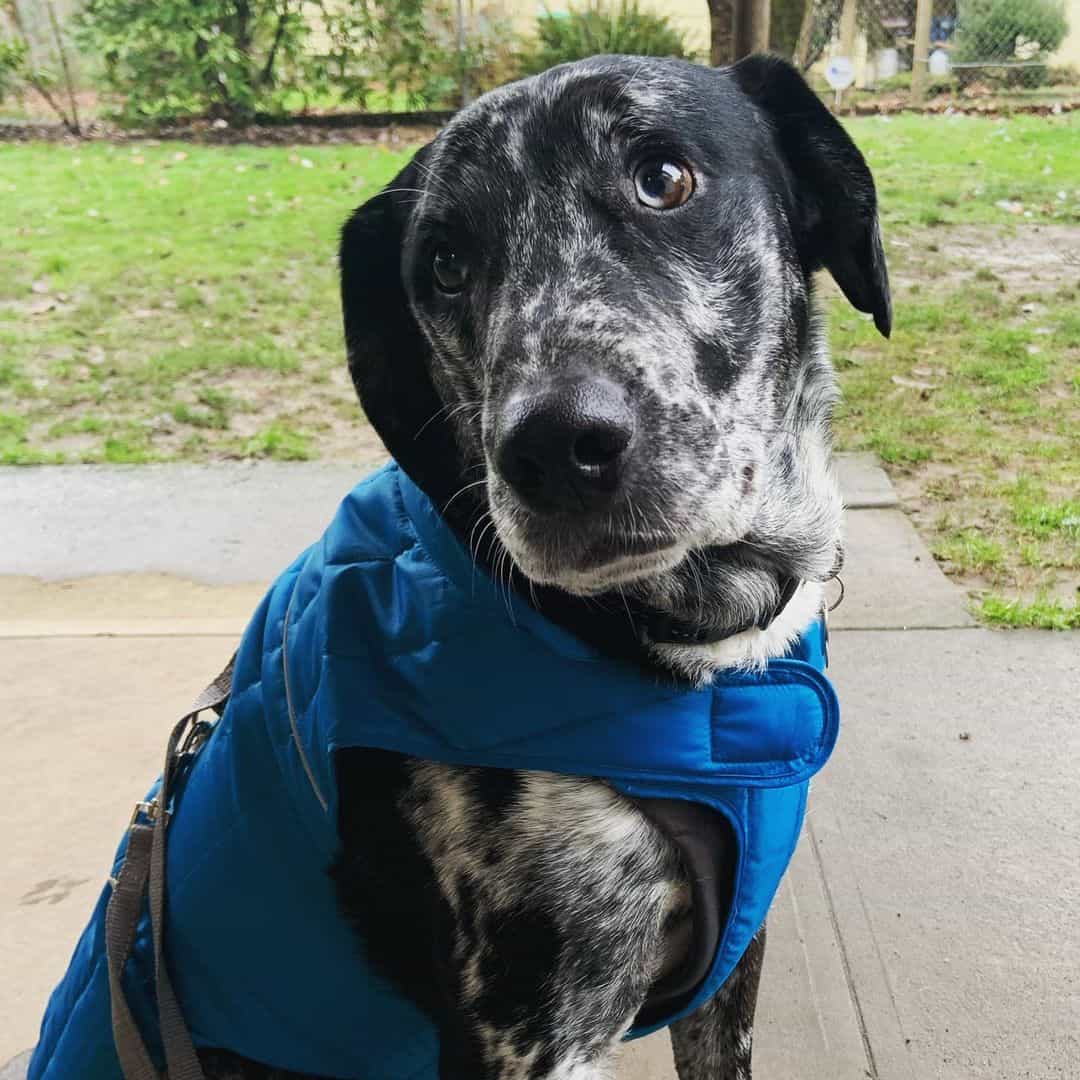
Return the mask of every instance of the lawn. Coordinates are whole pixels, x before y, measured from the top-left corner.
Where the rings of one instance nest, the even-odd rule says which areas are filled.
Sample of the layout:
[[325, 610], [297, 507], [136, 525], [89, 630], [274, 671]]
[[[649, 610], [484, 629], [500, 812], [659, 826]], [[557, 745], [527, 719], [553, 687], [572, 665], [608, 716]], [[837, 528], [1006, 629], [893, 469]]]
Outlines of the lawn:
[[[397, 171], [409, 151], [378, 146], [228, 147], [151, 141], [125, 144], [0, 144], [0, 203], [8, 213], [0, 233], [0, 462], [207, 460], [250, 457], [350, 459], [363, 423], [344, 372], [334, 262], [337, 232], [346, 213]], [[828, 290], [835, 358], [846, 396], [838, 424], [840, 446], [877, 451], [943, 566], [971, 588], [986, 619], [1017, 624], [1080, 625], [1076, 600], [1080, 550], [1080, 113], [1057, 117], [984, 118], [895, 116], [849, 122], [877, 175], [896, 300], [896, 331], [888, 343]]]
[[14, 213], [0, 236], [0, 462], [201, 460], [224, 457], [347, 456], [347, 437], [362, 419], [345, 379], [335, 264], [337, 234], [348, 211], [393, 176], [411, 152], [372, 146], [280, 148], [91, 143], [72, 147], [46, 144], [0, 145], [0, 198]]
[[840, 448], [873, 450], [884, 460], [907, 508], [947, 573], [969, 588], [975, 610], [989, 621], [1023, 626], [1080, 627], [1080, 181], [1080, 115], [1067, 118], [1020, 117], [1007, 121], [965, 117], [866, 119], [849, 125], [877, 175], [895, 297], [895, 327], [891, 341], [881, 341], [867, 321], [834, 297], [830, 301], [832, 343], [845, 397], [837, 422]]

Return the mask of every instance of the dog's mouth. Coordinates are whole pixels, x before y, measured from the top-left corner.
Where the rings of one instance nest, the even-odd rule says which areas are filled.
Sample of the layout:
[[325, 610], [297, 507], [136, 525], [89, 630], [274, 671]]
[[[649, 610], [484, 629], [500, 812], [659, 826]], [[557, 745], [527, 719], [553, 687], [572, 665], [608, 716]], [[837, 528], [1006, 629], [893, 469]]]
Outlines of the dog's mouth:
[[685, 559], [690, 548], [688, 543], [673, 542], [666, 545], [633, 552], [611, 550], [604, 556], [598, 551], [593, 551], [583, 565], [563, 569], [553, 574], [548, 582], [574, 594], [593, 595], [621, 588], [643, 579], [657, 576], [673, 569]]
[[554, 586], [573, 594], [587, 596], [615, 590], [674, 569], [686, 558], [693, 545], [691, 540], [664, 535], [648, 535], [612, 536], [570, 548], [557, 542], [541, 546], [523, 542], [512, 534], [502, 540], [518, 568], [532, 583]]

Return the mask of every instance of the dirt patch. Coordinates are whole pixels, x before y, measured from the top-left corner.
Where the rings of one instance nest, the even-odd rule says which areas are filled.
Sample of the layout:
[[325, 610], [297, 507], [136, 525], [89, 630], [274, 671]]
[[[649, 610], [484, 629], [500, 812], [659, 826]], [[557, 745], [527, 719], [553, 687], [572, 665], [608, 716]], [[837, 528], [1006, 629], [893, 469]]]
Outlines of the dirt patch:
[[[942, 569], [976, 601], [988, 593], [1071, 606], [1080, 594], [1080, 554], [1071, 507], [1080, 488], [1080, 402], [1077, 379], [1080, 344], [1072, 330], [1080, 307], [1080, 227], [1016, 222], [997, 226], [957, 225], [910, 229], [889, 239], [890, 268], [897, 311], [926, 312], [926, 327], [917, 322], [888, 344], [865, 340], [841, 355], [841, 377], [857, 405], [842, 440], [845, 446], [879, 448], [902, 505], [934, 552]], [[938, 326], [932, 319], [942, 308], [957, 317]], [[972, 339], [962, 327], [987, 334]]]
[[967, 283], [979, 271], [991, 273], [1012, 292], [1020, 293], [1077, 285], [1080, 280], [1080, 229], [1074, 226], [1049, 224], [1041, 225], [1025, 224], [1014, 226], [955, 225], [914, 231], [893, 239], [890, 244], [897, 272], [893, 274], [893, 285], [899, 289], [933, 282], [935, 286], [953, 287]]
[[1012, 99], [993, 97], [977, 100], [952, 97], [945, 97], [932, 100], [919, 107], [912, 106], [908, 93], [900, 93], [893, 95], [885, 95], [868, 100], [856, 102], [840, 110], [838, 115], [853, 116], [891, 115], [903, 112], [920, 113], [930, 115], [977, 115], [990, 117], [1029, 114], [1045, 116], [1058, 115], [1080, 109], [1080, 97], [1070, 97], [1062, 100], [1029, 102]]
[[417, 119], [386, 114], [353, 118], [345, 123], [327, 124], [314, 118], [292, 122], [257, 124], [234, 127], [226, 124], [202, 121], [155, 130], [125, 129], [99, 120], [83, 126], [81, 136], [74, 136], [61, 124], [37, 121], [0, 123], [0, 142], [20, 142], [41, 141], [74, 144], [87, 141], [132, 142], [184, 141], [214, 145], [378, 145], [403, 146], [428, 142], [437, 134], [442, 122], [439, 114], [420, 114]]

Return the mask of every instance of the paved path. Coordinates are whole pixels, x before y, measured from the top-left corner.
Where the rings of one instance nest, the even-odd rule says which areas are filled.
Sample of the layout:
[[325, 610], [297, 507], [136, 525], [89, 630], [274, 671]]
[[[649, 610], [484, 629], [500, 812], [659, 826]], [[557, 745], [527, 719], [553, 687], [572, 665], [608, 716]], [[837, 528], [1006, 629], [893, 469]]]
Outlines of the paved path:
[[[834, 759], [815, 785], [805, 836], [773, 910], [755, 1053], [760, 1080], [1045, 1080], [1080, 1077], [1080, 789], [1080, 635], [1004, 634], [974, 627], [961, 602], [898, 509], [885, 476], [866, 458], [844, 460], [842, 476], [849, 507], [845, 603], [835, 612], [832, 673], [844, 707], [844, 730]], [[157, 768], [166, 726], [226, 657], [267, 580], [315, 534], [360, 469], [317, 466], [258, 466], [245, 468], [0, 470], [0, 732], [4, 749], [0, 817], [5, 872], [0, 878], [0, 1063], [33, 1042], [43, 1004], [84, 922], [135, 795]], [[630, 1049], [619, 1080], [667, 1080], [672, 1075], [666, 1038], [658, 1035]], [[205, 565], [214, 568], [199, 582], [185, 579]]]

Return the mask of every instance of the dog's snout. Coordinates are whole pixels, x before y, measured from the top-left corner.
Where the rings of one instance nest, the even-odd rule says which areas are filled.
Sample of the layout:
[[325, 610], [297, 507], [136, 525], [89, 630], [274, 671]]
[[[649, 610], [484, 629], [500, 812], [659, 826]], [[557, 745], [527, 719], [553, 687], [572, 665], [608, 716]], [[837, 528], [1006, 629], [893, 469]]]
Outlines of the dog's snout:
[[619, 487], [624, 461], [635, 432], [634, 415], [620, 389], [607, 381], [592, 379], [513, 399], [505, 409], [496, 456], [497, 468], [519, 497], [536, 511], [551, 511], [599, 506], [611, 500]]

